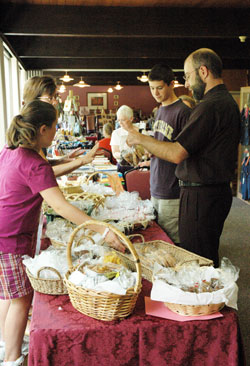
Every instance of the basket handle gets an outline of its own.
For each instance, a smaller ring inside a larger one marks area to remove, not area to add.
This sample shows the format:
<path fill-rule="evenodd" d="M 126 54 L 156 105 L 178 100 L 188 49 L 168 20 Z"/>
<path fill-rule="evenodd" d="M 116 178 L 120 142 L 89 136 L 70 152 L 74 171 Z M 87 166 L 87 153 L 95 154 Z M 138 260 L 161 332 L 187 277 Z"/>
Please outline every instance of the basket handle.
<path fill-rule="evenodd" d="M 91 173 L 88 177 L 86 183 L 88 184 L 90 180 L 94 175 L 99 174 L 103 174 L 103 172 L 96 171 L 96 172 Z M 105 171 L 105 175 L 109 176 L 112 180 L 113 179 L 111 174 L 110 174 L 106 172 Z"/>
<path fill-rule="evenodd" d="M 127 236 L 130 240 L 130 238 L 139 237 L 141 238 L 141 244 L 145 244 L 145 240 L 143 235 L 138 233 L 136 234 L 132 234 Z"/>
<path fill-rule="evenodd" d="M 139 291 L 141 283 L 141 266 L 139 257 L 133 245 L 129 239 L 121 232 L 113 226 L 105 222 L 97 220 L 89 220 L 75 228 L 70 237 L 67 246 L 67 258 L 69 269 L 72 269 L 73 265 L 72 264 L 72 260 L 71 249 L 74 238 L 77 232 L 83 228 L 84 228 L 90 225 L 99 225 L 108 228 L 116 234 L 126 246 L 132 254 L 136 268 L 137 273 L 137 277 L 135 287 L 134 289 L 136 293 L 137 292 Z"/>
<path fill-rule="evenodd" d="M 124 190 L 117 174 L 113 174 L 107 173 L 105 170 L 105 173 L 97 171 L 90 174 L 91 175 L 87 178 L 87 182 L 86 183 L 88 184 L 91 177 L 92 177 L 96 174 L 104 174 L 108 176 L 110 185 L 113 191 L 118 195 Z"/>
<path fill-rule="evenodd" d="M 58 275 L 58 276 L 61 281 L 62 277 L 60 273 L 59 272 L 59 271 L 52 267 L 44 266 L 45 267 L 41 267 L 37 272 L 37 276 L 38 280 L 40 278 L 40 274 L 43 270 L 48 269 L 46 270 L 50 270 Z"/>
<path fill-rule="evenodd" d="M 90 236 L 86 235 L 83 234 L 76 243 L 74 247 L 78 247 L 80 242 L 81 242 L 81 240 L 85 238 L 91 241 L 93 245 L 94 243 L 95 245 L 95 243 L 94 239 Z"/>

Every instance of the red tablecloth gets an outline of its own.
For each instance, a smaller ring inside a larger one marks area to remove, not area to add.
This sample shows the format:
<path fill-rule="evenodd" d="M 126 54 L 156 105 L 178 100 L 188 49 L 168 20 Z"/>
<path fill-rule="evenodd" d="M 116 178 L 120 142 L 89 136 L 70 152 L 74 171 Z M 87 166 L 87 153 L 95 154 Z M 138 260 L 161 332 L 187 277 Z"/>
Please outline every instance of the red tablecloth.
<path fill-rule="evenodd" d="M 143 279 L 143 289 L 138 299 L 134 313 L 125 320 L 108 322 L 99 321 L 86 316 L 74 309 L 67 295 L 55 296 L 35 293 L 33 311 L 30 331 L 29 366 L 166 366 L 241 366 L 245 364 L 244 354 L 238 320 L 236 312 L 228 308 L 222 309 L 223 317 L 206 321 L 195 321 L 179 322 L 145 315 L 144 296 L 150 296 L 151 283 Z M 160 239 L 168 241 L 166 235 L 155 224 L 144 232 L 146 240 Z"/>

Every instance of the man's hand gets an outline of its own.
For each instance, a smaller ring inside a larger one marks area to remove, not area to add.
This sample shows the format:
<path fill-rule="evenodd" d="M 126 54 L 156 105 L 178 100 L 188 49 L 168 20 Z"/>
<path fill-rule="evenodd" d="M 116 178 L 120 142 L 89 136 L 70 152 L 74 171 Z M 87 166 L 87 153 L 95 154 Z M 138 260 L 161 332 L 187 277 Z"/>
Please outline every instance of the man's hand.
<path fill-rule="evenodd" d="M 127 131 L 133 130 L 134 129 L 133 124 L 131 120 L 132 119 L 127 119 L 129 120 L 120 120 L 119 122 L 122 128 L 126 130 Z"/>
<path fill-rule="evenodd" d="M 150 160 L 147 161 L 139 162 L 138 167 L 142 168 L 145 167 L 150 167 Z"/>
<path fill-rule="evenodd" d="M 135 128 L 133 128 L 128 130 L 128 134 L 126 142 L 128 146 L 132 146 L 134 145 L 141 144 L 141 140 L 143 136 L 142 134 L 138 132 Z"/>

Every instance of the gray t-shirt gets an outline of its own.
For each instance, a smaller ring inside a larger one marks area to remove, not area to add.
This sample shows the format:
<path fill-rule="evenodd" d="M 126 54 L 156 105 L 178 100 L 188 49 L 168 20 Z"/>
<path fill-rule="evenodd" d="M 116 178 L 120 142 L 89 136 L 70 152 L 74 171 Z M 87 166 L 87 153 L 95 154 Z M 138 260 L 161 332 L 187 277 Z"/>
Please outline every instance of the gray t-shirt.
<path fill-rule="evenodd" d="M 177 101 L 170 105 L 160 107 L 158 111 L 154 125 L 154 138 L 160 141 L 172 142 L 177 136 L 183 128 L 187 121 L 191 112 L 191 109 L 185 105 L 179 98 Z M 178 181 L 175 175 L 176 164 L 160 159 L 156 157 L 152 157 L 150 167 L 150 186 L 151 196 L 152 196 L 158 199 L 178 199 L 180 191 Z"/>

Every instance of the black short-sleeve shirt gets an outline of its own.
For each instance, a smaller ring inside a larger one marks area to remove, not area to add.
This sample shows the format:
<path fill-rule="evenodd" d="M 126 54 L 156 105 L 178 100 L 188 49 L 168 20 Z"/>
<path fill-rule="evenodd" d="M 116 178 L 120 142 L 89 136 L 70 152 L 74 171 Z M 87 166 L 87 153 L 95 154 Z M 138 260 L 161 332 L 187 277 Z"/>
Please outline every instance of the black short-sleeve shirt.
<path fill-rule="evenodd" d="M 224 84 L 220 84 L 207 92 L 202 100 L 193 110 L 187 123 L 176 139 L 189 153 L 189 157 L 177 166 L 176 171 L 176 175 L 180 180 L 206 184 L 212 184 L 228 182 L 232 179 L 236 166 L 238 147 L 240 136 L 240 113 L 237 104 L 226 88 Z"/>

